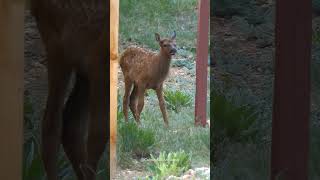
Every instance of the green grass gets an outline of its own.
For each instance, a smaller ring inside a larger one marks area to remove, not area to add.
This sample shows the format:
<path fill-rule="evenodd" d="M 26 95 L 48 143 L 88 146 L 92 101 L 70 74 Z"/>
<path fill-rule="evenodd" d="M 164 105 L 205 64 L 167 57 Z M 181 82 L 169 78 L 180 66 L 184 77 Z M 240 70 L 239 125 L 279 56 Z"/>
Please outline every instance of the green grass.
<path fill-rule="evenodd" d="M 158 32 L 163 37 L 169 37 L 174 30 L 177 32 L 177 45 L 180 47 L 184 47 L 190 51 L 194 51 L 195 47 L 197 26 L 197 13 L 195 9 L 197 5 L 197 0 L 120 0 L 120 41 L 123 43 L 130 41 L 146 46 L 153 49 L 158 49 L 158 44 L 156 43 L 154 33 Z"/>
<path fill-rule="evenodd" d="M 136 123 L 130 122 L 132 123 L 121 123 L 120 121 L 119 126 L 119 131 L 118 129 L 119 137 L 120 141 L 122 142 L 118 148 L 120 151 L 124 152 L 129 153 L 133 156 L 138 157 L 145 157 L 150 155 L 150 151 L 155 143 L 155 138 L 152 129 L 142 129 L 137 126 Z"/>
<path fill-rule="evenodd" d="M 192 157 L 192 161 L 191 162 L 193 167 L 209 166 L 210 160 L 210 132 L 209 128 L 195 127 L 194 124 L 194 108 L 191 106 L 183 107 L 177 112 L 168 109 L 169 119 L 169 129 L 165 128 L 161 112 L 157 103 L 153 101 L 157 101 L 155 93 L 150 93 L 149 95 L 150 100 L 145 102 L 145 107 L 141 115 L 141 125 L 139 128 L 143 131 L 152 131 L 155 138 L 155 142 L 149 150 L 150 153 L 156 157 L 161 152 L 178 152 L 182 149 Z M 119 165 L 124 168 L 138 169 L 146 172 L 149 163 L 136 158 L 134 155 L 123 150 L 122 146 L 127 146 L 128 143 L 122 142 L 120 137 L 118 142 L 118 153 Z M 121 134 L 125 131 L 120 130 L 124 120 L 121 115 L 119 120 L 118 118 L 119 127 L 118 131 L 119 137 L 124 136 Z M 134 141 L 138 144 L 142 141 L 148 141 L 142 139 Z M 119 113 L 123 113 L 120 106 Z M 131 115 L 130 121 L 134 121 Z"/>
<path fill-rule="evenodd" d="M 263 109 L 262 106 L 247 109 L 247 104 L 243 102 L 237 102 L 235 96 L 239 99 L 248 98 L 246 94 L 239 93 L 229 90 L 230 91 L 225 90 L 222 97 L 220 94 L 213 94 L 213 101 L 211 105 L 213 114 L 213 121 L 218 123 L 214 129 L 214 137 L 210 140 L 217 140 L 212 143 L 212 156 L 214 156 L 214 160 L 212 166 L 212 178 L 218 180 L 233 180 L 237 179 L 242 180 L 256 180 L 254 179 L 264 180 L 268 179 L 270 162 L 270 141 L 266 140 L 265 129 L 262 125 L 265 120 L 260 114 L 257 116 L 251 116 L 252 113 L 255 114 L 256 110 Z M 227 133 L 221 133 L 224 129 Z M 221 85 L 222 89 L 226 86 Z M 266 111 L 263 113 L 270 113 Z M 214 86 L 218 89 L 217 85 Z"/>
<path fill-rule="evenodd" d="M 220 157 L 220 159 L 212 168 L 213 175 L 211 179 L 220 180 L 261 180 L 265 180 L 269 179 L 270 170 L 271 148 L 271 141 L 267 142 L 262 142 L 254 141 L 256 142 L 239 143 L 229 142 L 225 142 L 220 144 L 216 153 L 216 156 Z M 309 162 L 309 180 L 318 180 L 320 177 L 320 159 L 319 155 L 320 145 L 320 138 L 319 127 L 312 126 L 311 129 L 310 153 Z"/>

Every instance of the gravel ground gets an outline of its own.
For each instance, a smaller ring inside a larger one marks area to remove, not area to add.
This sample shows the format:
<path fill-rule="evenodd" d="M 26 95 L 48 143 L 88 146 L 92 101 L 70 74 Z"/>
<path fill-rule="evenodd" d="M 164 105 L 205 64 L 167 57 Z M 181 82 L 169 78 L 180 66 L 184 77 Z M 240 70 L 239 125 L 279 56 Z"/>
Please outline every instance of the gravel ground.
<path fill-rule="evenodd" d="M 199 168 L 190 169 L 183 174 L 183 175 L 179 177 L 175 176 L 170 176 L 165 180 L 209 180 L 210 178 L 210 168 L 208 167 L 197 167 Z M 117 176 L 112 180 L 138 180 L 139 178 L 146 177 L 149 175 L 148 173 L 140 171 L 126 170 L 119 170 Z"/>

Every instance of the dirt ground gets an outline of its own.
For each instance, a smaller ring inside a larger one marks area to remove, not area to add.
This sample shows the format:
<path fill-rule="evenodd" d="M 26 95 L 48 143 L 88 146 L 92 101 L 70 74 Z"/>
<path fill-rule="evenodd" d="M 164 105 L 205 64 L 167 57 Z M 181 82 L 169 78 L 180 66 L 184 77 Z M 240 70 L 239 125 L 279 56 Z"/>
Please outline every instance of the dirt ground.
<path fill-rule="evenodd" d="M 223 79 L 223 76 L 227 74 L 235 85 L 246 86 L 257 96 L 267 96 L 262 90 L 266 88 L 270 88 L 270 83 L 273 78 L 273 74 L 272 69 L 274 48 L 272 45 L 260 46 L 258 40 L 248 40 L 246 35 L 235 25 L 235 19 L 228 19 L 212 17 L 211 20 L 211 40 L 213 47 L 211 50 L 211 56 L 214 61 L 219 61 L 214 69 L 213 67 L 213 78 L 219 80 Z"/>

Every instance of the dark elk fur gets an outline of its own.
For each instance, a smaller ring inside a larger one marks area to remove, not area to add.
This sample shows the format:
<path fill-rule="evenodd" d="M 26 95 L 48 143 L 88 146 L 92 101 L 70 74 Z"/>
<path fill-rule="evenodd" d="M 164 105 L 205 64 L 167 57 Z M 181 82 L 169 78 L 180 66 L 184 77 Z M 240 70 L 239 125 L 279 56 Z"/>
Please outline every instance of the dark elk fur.
<path fill-rule="evenodd" d="M 48 96 L 46 109 L 42 124 L 42 156 L 48 180 L 58 180 L 57 157 L 60 144 L 62 144 L 65 152 L 72 165 L 78 180 L 94 180 L 96 175 L 97 164 L 105 149 L 108 138 L 108 132 L 107 134 L 109 116 L 107 106 L 107 79 L 108 45 L 107 34 L 108 36 L 109 1 L 103 0 L 31 0 L 31 11 L 36 20 L 39 31 L 46 49 L 48 66 Z M 72 72 L 76 74 L 76 81 L 70 96 L 67 97 L 67 89 Z M 67 102 L 63 102 L 67 98 Z"/>

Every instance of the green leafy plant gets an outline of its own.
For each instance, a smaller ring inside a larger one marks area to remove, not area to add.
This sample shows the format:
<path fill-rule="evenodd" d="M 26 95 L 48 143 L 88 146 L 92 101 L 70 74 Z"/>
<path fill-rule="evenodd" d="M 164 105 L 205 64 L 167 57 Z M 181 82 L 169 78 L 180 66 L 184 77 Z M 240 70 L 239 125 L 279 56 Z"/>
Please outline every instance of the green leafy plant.
<path fill-rule="evenodd" d="M 30 138 L 24 143 L 23 164 L 23 179 L 26 180 L 44 180 L 47 178 L 46 177 L 41 157 L 39 147 L 40 146 L 38 141 L 35 136 L 32 136 L 32 138 Z M 73 177 L 72 169 L 70 165 L 66 159 L 65 159 L 63 151 L 61 150 L 59 154 L 58 162 L 59 172 L 58 176 L 59 175 L 60 179 L 68 179 Z"/>
<path fill-rule="evenodd" d="M 215 139 L 219 140 L 219 138 L 226 137 L 232 140 L 237 141 L 241 141 L 249 138 L 254 136 L 258 132 L 255 130 L 251 130 L 250 128 L 257 119 L 257 115 L 254 110 L 254 109 L 248 106 L 237 106 L 228 100 L 224 95 L 214 92 L 212 93 L 213 97 L 213 101 L 211 107 L 211 111 L 213 118 L 213 130 L 215 135 Z"/>
<path fill-rule="evenodd" d="M 152 154 L 151 156 L 152 162 L 150 166 L 148 168 L 154 175 L 152 179 L 163 179 L 166 177 L 171 176 L 169 175 L 179 176 L 189 169 L 190 169 L 191 165 L 191 159 L 189 155 L 183 151 L 182 150 L 178 152 L 172 152 L 168 153 L 164 152 L 161 152 L 158 158 L 155 158 Z"/>
<path fill-rule="evenodd" d="M 45 180 L 46 177 L 41 156 L 40 151 L 40 142 L 39 133 L 40 135 L 39 126 L 39 122 L 36 121 L 34 117 L 34 110 L 31 102 L 29 98 L 25 95 L 24 104 L 24 142 L 23 149 L 23 180 Z M 61 148 L 58 159 L 59 175 L 58 173 L 59 179 L 63 180 L 73 178 L 73 175 L 71 166 L 65 157 L 62 149 Z"/>
<path fill-rule="evenodd" d="M 25 180 L 32 179 L 37 180 L 41 180 L 45 178 L 44 170 L 42 164 L 42 163 L 39 152 L 37 148 L 38 146 L 34 139 L 30 139 L 29 141 L 25 143 L 24 147 L 24 151 L 23 170 L 23 179 Z"/>
<path fill-rule="evenodd" d="M 319 45 L 320 43 L 320 32 L 316 30 L 313 30 L 312 37 L 312 41 L 315 45 Z"/>
<path fill-rule="evenodd" d="M 23 154 L 23 179 L 26 180 L 32 179 L 37 180 L 41 180 L 45 178 L 44 170 L 42 164 L 39 151 L 39 141 L 37 135 L 37 130 L 36 125 L 34 121 L 33 114 L 34 112 L 32 104 L 29 98 L 26 96 L 24 100 L 24 144 L 23 149 L 24 147 Z"/>
<path fill-rule="evenodd" d="M 183 106 L 184 107 L 189 106 L 191 103 L 191 97 L 188 95 L 180 91 L 174 91 L 168 90 L 170 91 L 164 91 L 164 97 L 169 109 L 171 109 L 176 112 L 179 112 Z"/>
<path fill-rule="evenodd" d="M 312 125 L 310 129 L 311 133 L 310 134 L 310 147 L 309 166 L 309 170 L 311 175 L 311 179 L 319 179 L 320 177 L 320 158 L 318 154 L 319 154 L 320 150 L 320 137 L 319 126 Z"/>
<path fill-rule="evenodd" d="M 134 156 L 140 157 L 144 157 L 149 156 L 150 153 L 155 144 L 155 138 L 153 130 L 140 128 L 133 122 L 129 122 L 131 123 L 119 123 L 120 127 L 118 133 L 119 133 L 119 137 L 121 142 L 119 146 L 121 152 L 129 153 L 133 155 Z"/>

